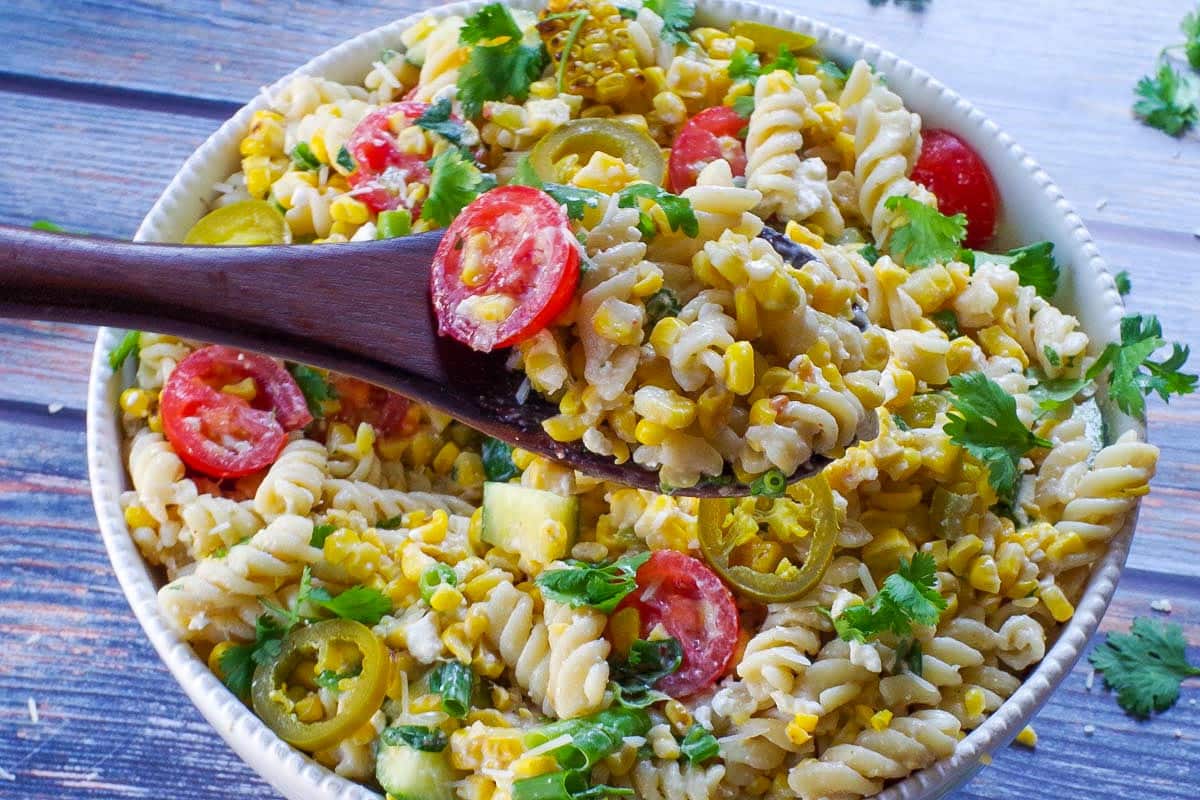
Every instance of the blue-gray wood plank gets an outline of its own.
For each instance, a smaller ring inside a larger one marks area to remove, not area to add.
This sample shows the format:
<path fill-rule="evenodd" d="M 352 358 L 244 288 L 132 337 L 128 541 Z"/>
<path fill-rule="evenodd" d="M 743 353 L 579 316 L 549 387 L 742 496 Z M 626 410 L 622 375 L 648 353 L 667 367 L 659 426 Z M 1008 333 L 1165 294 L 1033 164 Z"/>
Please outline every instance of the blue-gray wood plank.
<path fill-rule="evenodd" d="M 0 774 L 0 798 L 267 798 L 276 796 L 213 733 L 160 665 L 123 599 L 96 532 L 84 465 L 83 404 L 92 330 L 80 326 L 0 321 L 0 503 Z M 259 87 L 345 37 L 432 4 L 385 0 L 363 8 L 340 2 L 158 2 L 9 0 L 0 5 L 0 164 L 0 221 L 19 224 L 48 217 L 71 229 L 127 238 L 184 157 Z M 1175 26 L 1190 7 L 1184 0 L 1146 4 L 1007 2 L 844 0 L 834 3 L 786 3 L 878 42 L 928 69 L 983 107 L 1049 169 L 1087 221 L 1113 267 L 1128 269 L 1135 279 L 1131 306 L 1161 315 L 1170 337 L 1200 344 L 1197 211 L 1200 147 L 1192 137 L 1174 141 L 1129 119 L 1131 84 L 1152 66 L 1157 49 L 1180 38 Z M 1138 798 L 1195 799 L 1200 792 L 1200 686 L 1192 683 L 1175 709 L 1146 723 L 1127 718 L 1081 663 L 1035 720 L 1038 749 L 1006 748 L 955 798 L 962 800 Z M 1193 661 L 1200 660 L 1200 488 L 1200 398 L 1151 406 L 1152 438 L 1164 449 L 1154 492 L 1144 503 L 1139 534 L 1104 630 L 1123 629 L 1156 598 L 1169 597 L 1189 639 Z"/>

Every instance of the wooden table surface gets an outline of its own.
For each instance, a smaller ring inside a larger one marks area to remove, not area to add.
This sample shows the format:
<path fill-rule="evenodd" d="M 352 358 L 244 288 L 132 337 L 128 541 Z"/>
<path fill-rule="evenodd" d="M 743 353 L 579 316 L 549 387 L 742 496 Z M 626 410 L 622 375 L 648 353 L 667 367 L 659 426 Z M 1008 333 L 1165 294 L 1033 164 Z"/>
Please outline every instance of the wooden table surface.
<path fill-rule="evenodd" d="M 195 711 L 148 645 L 113 576 L 96 529 L 85 467 L 84 404 L 92 328 L 0 320 L 0 650 L 0 798 L 269 798 L 274 792 L 230 751 Z M 192 0 L 3 0 L 0 11 L 0 221 L 19 225 L 44 217 L 74 230 L 128 238 L 184 158 L 258 89 L 331 45 L 424 6 L 410 0 L 272 2 Z M 1200 346 L 1200 214 L 1200 145 L 1194 137 L 1175 140 L 1139 124 L 1130 117 L 1131 89 L 1164 45 L 1178 40 L 1177 23 L 1193 4 L 1182 0 L 1139 2 L 1012 0 L 984 3 L 961 0 L 828 0 L 790 4 L 880 43 L 932 72 L 982 107 L 1044 165 L 1082 214 L 1113 268 L 1128 270 L 1133 279 L 1132 308 L 1159 314 L 1169 337 Z M 1146 723 L 1125 716 L 1083 663 L 1075 669 L 1034 722 L 1040 741 L 1035 751 L 1009 746 L 954 798 L 1195 800 L 1200 792 L 1200 683 L 1191 682 L 1176 708 Z M 1104 630 L 1125 629 L 1134 615 L 1151 615 L 1150 600 L 1168 597 L 1189 638 L 1192 661 L 1200 660 L 1200 395 L 1171 404 L 1151 403 L 1151 439 L 1163 449 L 1154 491 L 1143 503 L 1140 530 Z"/>

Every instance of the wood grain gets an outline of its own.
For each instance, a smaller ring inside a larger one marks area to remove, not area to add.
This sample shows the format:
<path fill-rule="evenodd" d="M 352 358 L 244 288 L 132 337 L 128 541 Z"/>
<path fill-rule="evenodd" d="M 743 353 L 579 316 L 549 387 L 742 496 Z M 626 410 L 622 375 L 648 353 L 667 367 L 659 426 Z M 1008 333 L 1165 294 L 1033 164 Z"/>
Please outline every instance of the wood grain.
<path fill-rule="evenodd" d="M 0 768 L 16 774 L 10 783 L 0 774 L 0 798 L 268 798 L 276 796 L 210 730 L 153 654 L 116 584 L 95 528 L 84 465 L 83 406 L 91 330 L 76 326 L 0 322 L 0 494 Z M 128 238 L 181 161 L 235 108 L 266 83 L 348 36 L 430 4 L 393 0 L 351 6 L 336 0 L 273 3 L 86 0 L 58 3 L 12 0 L 0 4 L 0 159 L 0 221 L 19 224 L 46 217 L 77 230 Z M 1135 280 L 1129 307 L 1159 314 L 1170 337 L 1200 345 L 1197 203 L 1200 151 L 1194 136 L 1175 141 L 1130 119 L 1132 83 L 1151 68 L 1159 47 L 1179 39 L 1176 23 L 1193 4 L 1185 0 L 1116 5 L 1095 0 L 1050 4 L 1029 0 L 987 4 L 932 0 L 920 14 L 907 3 L 846 0 L 803 10 L 880 43 L 932 72 L 986 110 L 1045 166 L 1081 212 L 1114 269 L 1128 269 Z M 1034 721 L 1041 741 L 1035 751 L 1010 746 L 953 798 L 961 800 L 1193 799 L 1200 768 L 1200 683 L 1191 682 L 1176 708 L 1144 724 L 1127 718 L 1099 683 L 1086 690 L 1088 666 L 1080 664 Z M 1133 616 L 1150 614 L 1150 600 L 1169 597 L 1199 662 L 1200 626 L 1200 397 L 1171 404 L 1151 403 L 1151 438 L 1163 449 L 1160 465 L 1116 599 L 1102 623 L 1105 630 L 1125 628 Z M 31 723 L 26 700 L 37 702 L 39 723 Z"/>

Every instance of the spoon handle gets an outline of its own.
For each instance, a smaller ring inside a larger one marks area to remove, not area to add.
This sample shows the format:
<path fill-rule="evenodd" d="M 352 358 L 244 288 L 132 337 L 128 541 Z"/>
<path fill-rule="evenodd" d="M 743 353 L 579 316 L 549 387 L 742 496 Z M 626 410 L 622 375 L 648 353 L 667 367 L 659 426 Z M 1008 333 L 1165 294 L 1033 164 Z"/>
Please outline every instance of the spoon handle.
<path fill-rule="evenodd" d="M 415 380 L 442 381 L 447 377 L 436 352 L 438 339 L 426 292 L 428 267 L 441 236 L 436 233 L 378 242 L 352 243 L 326 246 L 204 247 L 134 243 L 0 226 L 0 316 L 101 324 L 156 331 L 236 346 L 344 370 L 353 362 L 368 361 L 399 368 Z"/>

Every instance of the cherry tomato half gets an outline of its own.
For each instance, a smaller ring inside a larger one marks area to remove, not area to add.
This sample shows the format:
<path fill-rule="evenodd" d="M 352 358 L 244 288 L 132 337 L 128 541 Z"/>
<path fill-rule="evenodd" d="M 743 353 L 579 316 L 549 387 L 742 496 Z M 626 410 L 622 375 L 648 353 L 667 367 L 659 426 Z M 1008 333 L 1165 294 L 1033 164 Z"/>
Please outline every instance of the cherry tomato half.
<path fill-rule="evenodd" d="M 375 213 L 404 207 L 410 209 L 415 219 L 420 209 L 420 203 L 408 204 L 405 193 L 408 184 L 416 182 L 428 183 L 430 172 L 426 163 L 433 153 L 414 154 L 401 151 L 397 143 L 396 133 L 411 124 L 429 108 L 428 104 L 412 101 L 403 101 L 386 106 L 365 116 L 356 126 L 347 143 L 347 149 L 354 160 L 356 167 L 349 177 L 349 182 L 354 190 L 354 196 L 364 203 Z"/>
<path fill-rule="evenodd" d="M 923 185 L 936 195 L 940 212 L 949 215 L 964 213 L 967 218 L 967 235 L 964 243 L 967 248 L 980 248 L 990 240 L 995 231 L 1000 200 L 994 180 L 985 162 L 963 139 L 946 130 L 935 129 L 923 133 L 921 153 L 911 175 L 912 180 Z"/>
<path fill-rule="evenodd" d="M 163 388 L 160 400 L 160 411 L 164 433 L 182 460 L 192 469 L 215 478 L 239 477 L 262 469 L 272 464 L 285 443 L 285 432 L 304 427 L 312 421 L 304 396 L 292 376 L 271 358 L 231 348 L 213 345 L 197 350 L 181 361 L 171 373 Z M 253 400 L 245 398 L 253 390 Z M 224 391 L 235 387 L 238 392 Z"/>
<path fill-rule="evenodd" d="M 416 432 L 409 418 L 408 412 L 412 404 L 407 398 L 356 378 L 331 373 L 328 380 L 336 393 L 340 408 L 330 418 L 336 421 L 343 422 L 356 429 L 360 422 L 368 422 L 381 437 L 396 434 L 410 435 Z"/>
<path fill-rule="evenodd" d="M 729 162 L 735 176 L 744 175 L 747 161 L 743 142 L 738 135 L 747 125 L 747 121 L 727 106 L 718 106 L 701 111 L 685 123 L 673 144 L 669 161 L 669 175 L 672 192 L 679 193 L 694 185 L 700 172 L 712 161 L 723 158 Z"/>
<path fill-rule="evenodd" d="M 679 669 L 658 681 L 657 688 L 675 697 L 687 696 L 714 684 L 729 668 L 739 637 L 739 617 L 733 596 L 718 576 L 701 561 L 677 551 L 657 550 L 637 572 L 638 588 L 623 600 L 618 609 L 631 607 L 637 610 L 643 639 L 659 624 L 683 646 L 683 658 Z"/>
<path fill-rule="evenodd" d="M 482 352 L 510 346 L 535 335 L 561 314 L 570 302 L 579 279 L 579 248 L 562 207 L 544 192 L 527 186 L 510 185 L 494 189 L 477 198 L 452 222 L 441 241 L 431 268 L 431 294 L 440 332 Z"/>

